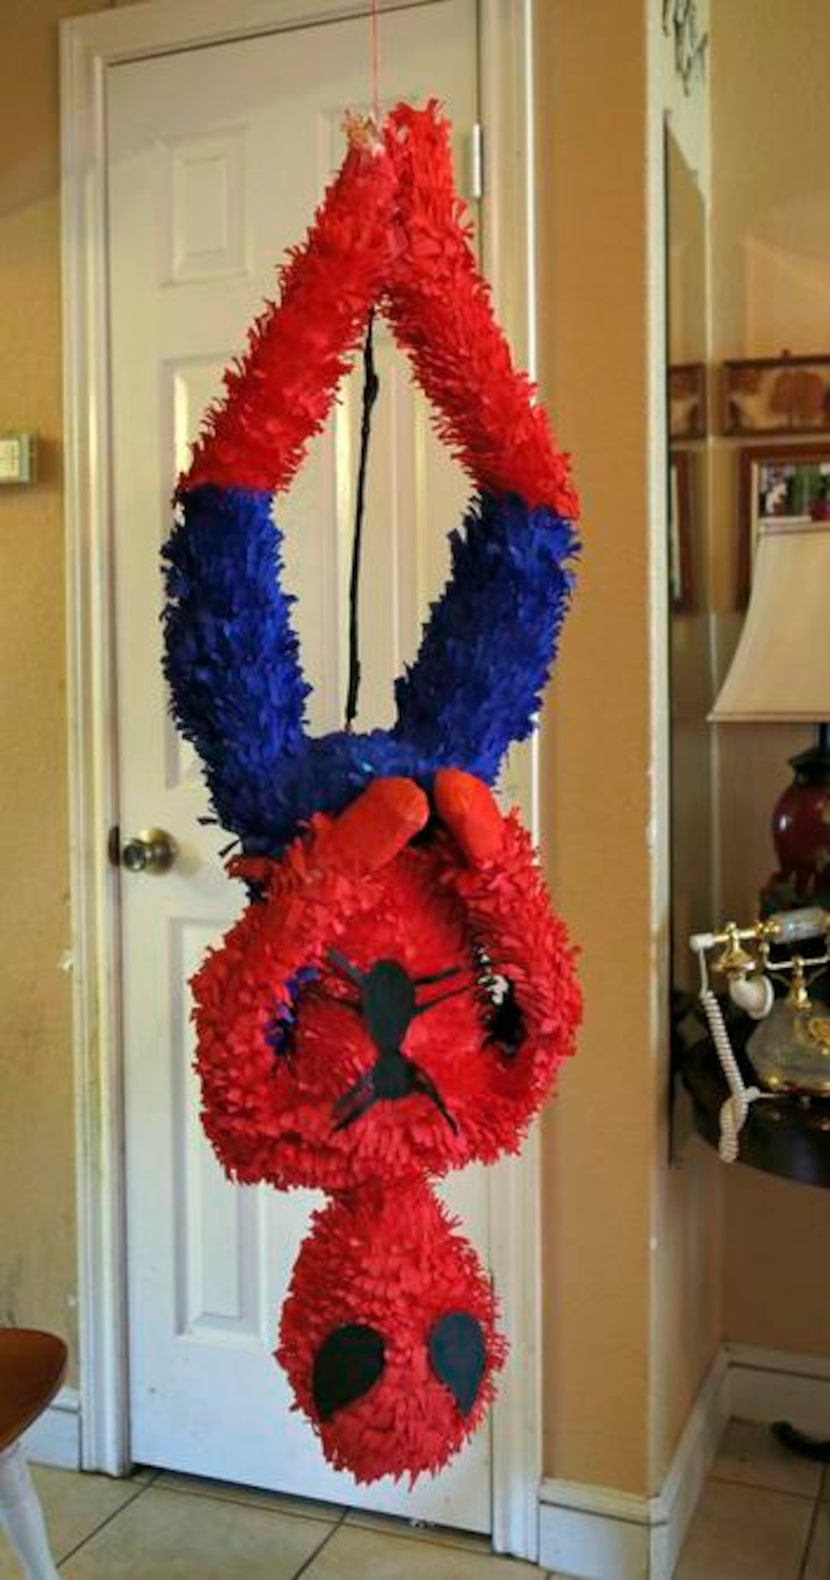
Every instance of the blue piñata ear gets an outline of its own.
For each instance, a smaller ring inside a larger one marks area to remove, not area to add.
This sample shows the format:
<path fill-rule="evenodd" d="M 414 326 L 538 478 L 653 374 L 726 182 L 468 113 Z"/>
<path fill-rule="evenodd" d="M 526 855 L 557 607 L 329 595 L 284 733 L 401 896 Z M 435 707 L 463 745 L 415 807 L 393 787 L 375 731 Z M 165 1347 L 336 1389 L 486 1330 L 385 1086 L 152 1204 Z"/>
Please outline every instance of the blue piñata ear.
<path fill-rule="evenodd" d="M 579 545 L 572 523 L 543 506 L 531 510 L 516 494 L 500 498 L 485 494 L 472 503 L 461 531 L 451 534 L 452 576 L 442 596 L 432 607 L 417 658 L 395 687 L 399 713 L 394 735 L 436 766 L 456 764 L 492 784 L 508 745 L 529 735 L 556 652 L 560 627 L 568 607 L 573 580 L 570 564 Z"/>
<path fill-rule="evenodd" d="M 275 790 L 285 760 L 305 752 L 304 703 L 310 689 L 301 672 L 297 639 L 289 619 L 293 599 L 281 588 L 281 534 L 271 518 L 271 494 L 203 485 L 179 496 L 179 519 L 164 549 L 167 603 L 163 616 L 165 643 L 164 671 L 171 688 L 171 712 L 182 735 L 194 744 L 202 760 L 219 823 L 242 836 L 261 836 L 273 825 Z"/>

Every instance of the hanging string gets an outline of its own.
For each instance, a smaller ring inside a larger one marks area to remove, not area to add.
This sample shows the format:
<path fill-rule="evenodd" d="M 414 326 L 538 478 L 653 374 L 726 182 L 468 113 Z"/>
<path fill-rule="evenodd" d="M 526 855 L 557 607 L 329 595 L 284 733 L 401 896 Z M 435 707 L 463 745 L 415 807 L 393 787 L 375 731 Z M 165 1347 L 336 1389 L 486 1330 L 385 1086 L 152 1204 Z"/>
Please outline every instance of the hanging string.
<path fill-rule="evenodd" d="M 372 112 L 376 127 L 380 127 L 379 92 L 380 55 L 378 0 L 371 0 L 370 23 L 370 67 Z"/>
<path fill-rule="evenodd" d="M 366 481 L 373 409 L 379 392 L 379 382 L 375 367 L 373 342 L 374 314 L 373 308 L 369 316 L 363 353 L 364 377 L 362 400 L 361 440 L 356 493 L 354 533 L 349 591 L 349 671 L 345 713 L 345 730 L 351 734 L 357 712 L 361 673 L 359 653 L 359 596 Z M 379 88 L 380 56 L 378 0 L 370 0 L 370 91 L 375 128 L 380 126 Z"/>
<path fill-rule="evenodd" d="M 359 654 L 359 591 L 366 480 L 373 408 L 379 392 L 379 381 L 375 367 L 373 342 L 374 308 L 369 317 L 363 353 L 364 371 L 360 452 L 356 492 L 355 521 L 349 593 L 349 674 L 345 713 L 345 730 L 350 733 L 356 716 L 361 673 Z"/>

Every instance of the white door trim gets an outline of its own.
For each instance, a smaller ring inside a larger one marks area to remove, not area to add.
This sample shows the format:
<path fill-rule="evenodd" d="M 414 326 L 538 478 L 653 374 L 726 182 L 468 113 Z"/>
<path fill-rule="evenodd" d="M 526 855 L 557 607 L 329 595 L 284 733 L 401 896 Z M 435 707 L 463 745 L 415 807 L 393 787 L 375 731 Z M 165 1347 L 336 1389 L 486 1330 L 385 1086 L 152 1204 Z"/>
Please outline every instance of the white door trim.
<path fill-rule="evenodd" d="M 110 377 L 108 327 L 105 103 L 108 71 L 118 63 L 214 42 L 367 13 L 365 0 L 214 0 L 153 0 L 66 21 L 61 28 L 63 262 L 69 727 L 81 1383 L 82 1466 L 121 1475 L 130 1463 L 128 1401 L 118 874 L 107 861 L 107 831 L 117 820 L 112 629 Z M 496 1549 L 535 1559 L 538 1545 L 538 1489 L 541 1471 L 541 1283 L 539 1150 L 535 1134 L 521 1156 L 491 1171 L 492 1263 L 513 1350 L 493 1419 L 493 1542 Z M 483 207 L 484 260 L 499 315 L 520 360 L 535 372 L 534 172 L 532 66 L 533 0 L 479 0 L 481 55 L 481 116 L 486 138 L 486 202 Z M 511 767 L 510 789 L 536 831 L 536 754 L 529 751 Z M 379 0 L 384 11 L 440 3 L 436 0 Z"/>

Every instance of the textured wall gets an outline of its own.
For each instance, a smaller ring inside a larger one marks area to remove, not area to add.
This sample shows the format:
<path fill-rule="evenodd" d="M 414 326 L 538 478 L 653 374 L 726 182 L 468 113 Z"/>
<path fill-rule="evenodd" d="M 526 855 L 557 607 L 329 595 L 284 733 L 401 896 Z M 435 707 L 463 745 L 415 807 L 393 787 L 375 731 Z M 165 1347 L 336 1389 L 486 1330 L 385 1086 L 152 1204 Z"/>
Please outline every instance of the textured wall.
<path fill-rule="evenodd" d="M 0 913 L 0 1005 L 3 1027 L 0 1097 L 0 1322 L 51 1327 L 75 1344 L 76 1249 L 75 1240 L 74 1132 L 69 979 L 58 966 L 69 941 L 61 428 L 61 367 L 57 22 L 62 16 L 96 8 L 77 0 L 5 0 L 0 61 L 0 98 L 4 107 L 4 134 L 0 147 L 0 366 L 0 430 L 35 430 L 41 439 L 41 478 L 36 488 L 0 491 L 0 580 L 4 595 L 4 617 L 0 629 L 0 861 L 4 897 Z"/>
<path fill-rule="evenodd" d="M 546 388 L 564 443 L 574 451 L 584 510 L 585 553 L 575 605 L 545 723 L 546 771 L 543 783 L 553 889 L 581 944 L 586 1016 L 578 1060 L 564 1076 L 560 1109 L 547 1122 L 545 1188 L 545 1473 L 644 1493 L 656 1490 L 721 1336 L 719 1186 L 717 1162 L 694 1140 L 685 1148 L 681 1169 L 668 1161 L 667 916 L 667 607 L 661 435 L 663 346 L 662 115 L 664 102 L 675 107 L 678 134 L 708 179 L 708 105 L 700 89 L 691 104 L 674 80 L 654 5 L 593 0 L 591 4 L 540 6 L 541 171 L 544 201 L 541 243 L 542 365 Z"/>
<path fill-rule="evenodd" d="M 695 1396 L 715 1356 L 722 1334 L 722 1172 L 715 1154 L 683 1130 L 686 1114 L 682 1105 L 676 1111 L 675 1163 L 667 1163 L 667 1136 L 662 1128 L 657 1151 L 657 1254 L 654 1289 L 654 1363 L 652 1377 L 651 1487 L 656 1491 L 664 1477 Z M 694 532 L 694 608 L 671 616 L 672 846 L 673 984 L 688 987 L 694 984 L 694 965 L 687 943 L 689 932 L 711 925 L 713 873 L 711 776 L 711 727 L 705 722 L 712 695 L 709 631 L 706 510 L 710 445 L 700 445 L 693 458 L 700 511 Z M 712 149 L 710 133 L 711 61 L 704 75 L 696 73 L 687 93 L 675 68 L 673 38 L 662 35 L 662 97 L 669 126 L 667 200 L 669 315 L 669 359 L 673 362 L 707 362 L 710 327 L 707 295 Z M 697 12 L 702 30 L 710 27 L 710 6 L 701 0 Z"/>
<path fill-rule="evenodd" d="M 560 438 L 574 453 L 583 506 L 584 553 L 575 601 L 546 715 L 543 793 L 554 895 L 579 941 L 586 1011 L 578 1058 L 563 1075 L 560 1101 L 545 1127 L 545 1472 L 550 1475 L 645 1491 L 648 1474 L 650 1338 L 650 1234 L 655 1136 L 652 988 L 659 943 L 653 928 L 649 838 L 652 752 L 649 581 L 649 472 L 645 10 L 639 0 L 587 0 L 540 8 L 540 158 L 545 200 L 541 241 L 542 374 Z"/>

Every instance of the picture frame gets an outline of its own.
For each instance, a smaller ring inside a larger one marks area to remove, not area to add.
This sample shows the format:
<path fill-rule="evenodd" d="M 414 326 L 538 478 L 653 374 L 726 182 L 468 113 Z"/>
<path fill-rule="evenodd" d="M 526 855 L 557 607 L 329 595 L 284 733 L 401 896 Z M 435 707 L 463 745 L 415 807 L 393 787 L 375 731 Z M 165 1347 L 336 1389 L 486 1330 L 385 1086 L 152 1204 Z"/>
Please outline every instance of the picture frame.
<path fill-rule="evenodd" d="M 723 365 L 723 434 L 732 437 L 753 437 L 767 434 L 792 435 L 830 432 L 830 355 L 792 356 L 784 353 L 778 358 L 727 360 Z"/>
<path fill-rule="evenodd" d="M 705 439 L 708 430 L 707 389 L 707 370 L 705 362 L 669 365 L 667 382 L 669 437 L 671 441 L 691 441 Z"/>
<path fill-rule="evenodd" d="M 669 454 L 668 497 L 668 531 L 669 585 L 672 611 L 676 613 L 689 613 L 695 608 L 692 539 L 692 529 L 694 494 L 693 469 L 694 456 L 692 452 L 672 449 Z"/>
<path fill-rule="evenodd" d="M 738 450 L 738 607 L 745 607 L 749 599 L 759 527 L 764 520 L 807 521 L 830 512 L 830 437 L 824 445 L 758 445 Z"/>

